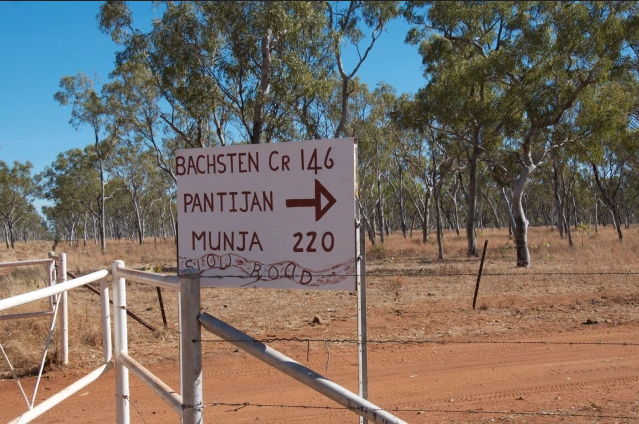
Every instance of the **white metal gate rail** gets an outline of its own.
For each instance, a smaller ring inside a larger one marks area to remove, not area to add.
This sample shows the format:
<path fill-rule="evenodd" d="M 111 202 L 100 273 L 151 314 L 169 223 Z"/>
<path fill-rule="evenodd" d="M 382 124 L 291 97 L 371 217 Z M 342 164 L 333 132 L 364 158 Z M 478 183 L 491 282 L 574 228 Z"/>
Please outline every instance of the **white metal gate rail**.
<path fill-rule="evenodd" d="M 56 254 L 53 252 L 48 252 L 49 259 L 41 259 L 0 263 L 0 268 L 11 267 L 17 267 L 41 265 L 45 265 L 47 269 L 47 282 L 48 286 L 52 286 L 58 283 L 66 281 L 66 253 Z M 68 319 L 67 296 L 66 291 L 60 295 L 60 361 L 63 365 L 67 365 L 69 360 L 68 355 Z M 0 320 L 7 320 L 53 316 L 56 309 L 57 301 L 56 295 L 49 297 L 49 310 L 43 311 L 5 315 L 1 315 Z M 55 269 L 56 263 L 61 273 L 60 278 L 57 278 Z"/>
<path fill-rule="evenodd" d="M 28 423 L 97 379 L 102 375 L 115 367 L 117 424 L 130 424 L 129 398 L 129 370 L 139 378 L 175 410 L 182 418 L 183 424 L 203 424 L 201 326 L 248 353 L 376 424 L 406 424 L 406 422 L 300 364 L 286 356 L 206 313 L 200 314 L 200 278 L 198 270 L 185 270 L 180 277 L 162 275 L 125 268 L 123 261 L 114 261 L 111 272 L 113 280 L 114 364 L 112 360 L 109 298 L 107 280 L 101 280 L 101 315 L 103 339 L 104 364 L 76 382 L 36 406 L 29 405 L 29 410 L 8 424 Z M 126 279 L 178 292 L 180 323 L 180 358 L 181 396 L 161 380 L 128 355 L 127 319 L 126 310 Z M 108 274 L 106 269 L 58 284 L 31 292 L 0 300 L 0 311 L 42 299 L 59 297 L 68 290 L 102 279 Z M 43 263 L 52 264 L 50 260 L 28 261 L 30 265 Z M 53 265 L 49 265 L 50 275 L 53 275 Z M 66 276 L 66 265 L 63 261 L 63 271 Z M 51 258 L 60 258 L 52 253 Z"/>
<path fill-rule="evenodd" d="M 47 272 L 47 285 L 51 286 L 55 284 L 54 270 L 55 264 L 54 259 L 51 258 L 47 259 L 41 259 L 0 263 L 0 268 L 9 268 L 41 265 L 45 265 Z M 49 309 L 45 311 L 7 315 L 0 316 L 0 320 L 6 320 L 26 318 L 49 316 L 53 316 L 55 297 L 52 295 L 49 299 Z"/>
<path fill-rule="evenodd" d="M 109 311 L 108 288 L 107 283 L 105 279 L 101 283 L 101 317 L 103 337 L 103 344 L 104 364 L 95 370 L 66 388 L 35 406 L 35 396 L 37 388 L 37 381 L 31 404 L 27 401 L 29 410 L 10 422 L 9 424 L 28 423 L 94 381 L 114 367 L 111 361 L 111 341 Z M 109 275 L 105 269 L 78 278 L 23 294 L 0 300 L 0 312 L 15 307 L 39 300 L 54 297 L 59 298 L 69 290 L 100 280 Z M 56 306 L 53 313 L 54 319 L 58 306 Z M 43 370 L 41 365 L 40 374 Z"/>
<path fill-rule="evenodd" d="M 130 424 L 129 397 L 129 370 L 171 406 L 181 417 L 184 424 L 199 424 L 203 423 L 201 342 L 201 328 L 198 321 L 200 310 L 200 282 L 199 273 L 191 273 L 183 271 L 180 277 L 162 275 L 124 268 L 124 261 L 115 261 L 112 266 L 113 286 L 115 366 L 116 372 L 116 412 L 118 424 Z M 126 279 L 178 292 L 179 296 L 180 318 L 181 325 L 180 336 L 181 395 L 178 394 L 161 380 L 128 355 L 127 321 L 126 308 Z"/>
<path fill-rule="evenodd" d="M 60 314 L 60 357 L 62 365 L 67 365 L 69 361 L 68 334 L 68 311 L 67 292 L 65 291 L 60 296 L 60 305 L 61 309 Z M 51 274 L 51 279 L 55 281 L 55 283 L 61 283 L 67 281 L 67 270 L 66 253 L 55 254 L 52 250 L 48 255 L 55 263 L 57 267 L 57 274 L 55 268 Z"/>
<path fill-rule="evenodd" d="M 222 321 L 206 313 L 201 313 L 199 320 L 203 327 L 217 336 L 258 359 L 275 368 L 314 390 L 376 424 L 406 424 L 406 422 L 337 384 L 281 353 L 269 347 Z"/>

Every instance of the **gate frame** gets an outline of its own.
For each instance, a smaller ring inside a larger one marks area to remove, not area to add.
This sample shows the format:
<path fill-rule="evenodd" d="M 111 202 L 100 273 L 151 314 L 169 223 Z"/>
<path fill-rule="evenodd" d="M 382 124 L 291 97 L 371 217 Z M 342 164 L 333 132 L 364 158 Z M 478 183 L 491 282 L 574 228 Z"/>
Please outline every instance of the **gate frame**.
<path fill-rule="evenodd" d="M 47 285 L 50 287 L 63 282 L 67 281 L 66 270 L 67 266 L 65 253 L 56 254 L 52 251 L 49 251 L 47 259 L 40 259 L 0 263 L 0 268 L 14 268 L 26 266 L 45 265 L 47 270 Z M 69 361 L 68 336 L 68 311 L 67 292 L 65 291 L 60 296 L 58 308 L 60 312 L 60 335 L 60 361 L 62 365 L 68 365 Z M 0 320 L 8 320 L 53 316 L 58 301 L 56 296 L 49 296 L 49 310 L 27 313 L 22 313 L 6 315 L 1 315 Z M 56 267 L 59 270 L 56 276 Z"/>
<path fill-rule="evenodd" d="M 199 270 L 183 270 L 180 277 L 168 276 L 125 268 L 125 263 L 119 259 L 112 263 L 114 322 L 115 375 L 116 416 L 118 424 L 130 424 L 129 370 L 151 389 L 181 417 L 184 424 L 203 424 L 201 329 L 198 319 L 200 314 L 200 281 Z M 126 284 L 127 280 L 145 284 L 178 292 L 179 300 L 181 329 L 180 334 L 180 369 L 181 395 L 179 395 L 160 379 L 128 355 L 126 300 Z"/>
<path fill-rule="evenodd" d="M 0 300 L 0 311 L 8 309 L 35 301 L 61 295 L 69 290 L 88 284 L 95 281 L 101 280 L 101 319 L 102 327 L 104 364 L 74 383 L 35 406 L 29 404 L 29 410 L 8 423 L 11 424 L 20 424 L 27 423 L 38 417 L 91 383 L 113 368 L 111 343 L 110 320 L 108 296 L 108 283 L 104 278 L 109 274 L 105 269 L 81 277 L 47 287 Z"/>
<path fill-rule="evenodd" d="M 114 351 L 112 355 L 109 307 L 108 282 L 104 279 L 109 273 L 103 270 L 41 289 L 0 300 L 0 311 L 41 299 L 49 298 L 52 306 L 56 295 L 60 299 L 69 290 L 101 279 L 101 314 L 103 337 L 104 364 L 95 370 L 9 423 L 14 424 L 30 422 L 114 368 L 116 372 L 116 412 L 118 424 L 130 424 L 129 396 L 129 370 L 138 377 L 180 415 L 184 424 L 201 424 L 203 419 L 201 326 L 248 353 L 301 382 L 305 385 L 342 405 L 360 416 L 360 422 L 368 420 L 376 424 L 406 424 L 405 422 L 368 401 L 273 349 L 206 313 L 200 313 L 200 276 L 198 270 L 191 269 L 182 271 L 180 276 L 168 276 L 125 268 L 124 261 L 113 261 L 111 270 L 113 287 Z M 126 284 L 126 279 L 178 292 L 180 314 L 180 366 L 181 396 L 149 371 L 128 355 Z M 50 285 L 53 281 L 55 261 L 59 261 L 62 274 L 66 278 L 66 255 L 49 252 L 50 259 L 0 264 L 0 266 L 14 266 L 47 264 L 50 278 Z M 360 363 L 360 391 L 366 388 L 365 369 L 366 333 L 359 331 L 359 352 L 364 354 L 364 361 Z M 358 303 L 360 315 L 359 325 L 365 324 L 365 292 L 360 286 Z M 357 259 L 363 267 L 365 253 L 360 251 Z M 359 272 L 358 285 L 363 285 L 363 273 Z M 48 315 L 56 312 L 44 311 L 41 315 Z M 359 237 L 361 230 L 361 224 L 356 230 Z M 358 238 L 358 248 L 363 240 Z M 63 303 L 58 301 L 58 308 Z"/>

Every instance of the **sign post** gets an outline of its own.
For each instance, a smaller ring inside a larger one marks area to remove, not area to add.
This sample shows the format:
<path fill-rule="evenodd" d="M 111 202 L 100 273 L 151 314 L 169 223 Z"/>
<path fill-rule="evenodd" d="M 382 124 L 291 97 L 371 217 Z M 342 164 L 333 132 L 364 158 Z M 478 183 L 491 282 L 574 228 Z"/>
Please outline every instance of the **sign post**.
<path fill-rule="evenodd" d="M 179 234 L 178 239 L 178 271 L 192 268 L 200 270 L 202 286 L 279 288 L 283 289 L 356 290 L 357 258 L 353 219 L 355 215 L 357 145 L 354 138 L 285 143 L 235 146 L 177 150 L 176 159 Z"/>
<path fill-rule="evenodd" d="M 358 255 L 357 282 L 358 316 L 358 372 L 359 394 L 363 399 L 368 399 L 367 357 L 367 324 L 366 320 L 367 316 L 366 288 L 365 277 L 365 231 L 364 229 L 365 223 L 360 217 L 356 222 L 356 239 Z M 367 424 L 368 420 L 360 415 L 359 424 Z"/>
<path fill-rule="evenodd" d="M 176 156 L 178 212 L 178 273 L 188 269 L 199 270 L 202 287 L 255 287 L 259 288 L 337 290 L 358 291 L 358 331 L 359 393 L 364 399 L 368 398 L 365 266 L 365 233 L 355 203 L 357 195 L 357 144 L 354 138 L 287 143 L 248 145 L 178 150 Z M 369 422 L 361 417 L 360 424 Z"/>

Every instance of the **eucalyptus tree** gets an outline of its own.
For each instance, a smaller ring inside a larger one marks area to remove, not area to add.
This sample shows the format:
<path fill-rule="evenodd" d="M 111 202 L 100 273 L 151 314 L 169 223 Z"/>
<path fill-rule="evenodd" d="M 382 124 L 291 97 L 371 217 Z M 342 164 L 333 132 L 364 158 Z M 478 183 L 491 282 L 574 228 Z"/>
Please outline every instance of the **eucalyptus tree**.
<path fill-rule="evenodd" d="M 380 241 L 384 243 L 384 230 L 387 226 L 387 222 L 385 209 L 387 193 L 386 185 L 390 185 L 393 191 L 398 190 L 390 179 L 389 165 L 397 154 L 395 143 L 395 127 L 391 114 L 396 101 L 394 89 L 390 85 L 381 82 L 371 93 L 365 84 L 360 86 L 353 102 L 358 105 L 355 111 L 352 126 L 353 134 L 357 135 L 359 144 L 364 148 L 363 152 L 372 155 L 371 162 L 375 174 L 376 204 L 377 221 L 380 232 Z M 406 229 L 404 203 L 398 191 L 400 209 L 400 213 L 404 234 Z"/>
<path fill-rule="evenodd" d="M 325 56 L 327 39 L 324 29 L 323 3 L 318 2 L 204 2 L 201 7 L 207 27 L 217 31 L 222 35 L 217 52 L 219 61 L 214 78 L 220 91 L 233 111 L 235 125 L 240 127 L 252 144 L 290 139 L 293 133 L 291 113 L 301 97 L 311 95 L 322 85 L 321 80 L 326 73 L 317 73 L 315 67 L 320 64 L 317 59 Z"/>
<path fill-rule="evenodd" d="M 429 235 L 430 212 L 433 189 L 432 173 L 430 171 L 428 165 L 428 147 L 417 133 L 412 133 L 402 141 L 407 144 L 406 152 L 404 157 L 408 166 L 408 180 L 413 189 L 406 192 L 408 196 L 419 216 L 422 226 L 422 242 L 427 244 Z"/>
<path fill-rule="evenodd" d="M 352 89 L 350 85 L 352 80 L 368 56 L 376 41 L 383 33 L 389 21 L 400 15 L 400 2 L 396 1 L 373 2 L 361 1 L 336 2 L 332 1 L 326 1 L 326 9 L 328 34 L 332 40 L 332 47 L 338 72 L 341 80 L 341 87 L 339 113 L 339 118 L 333 137 L 337 138 L 343 135 L 348 119 L 348 102 Z M 351 69 L 346 68 L 343 59 L 343 44 L 350 44 L 354 46 L 357 53 L 355 63 Z M 370 30 L 370 38 L 366 37 L 365 30 Z M 359 50 L 361 44 L 363 51 Z"/>
<path fill-rule="evenodd" d="M 76 240 L 78 236 L 77 233 L 81 230 L 83 234 L 84 244 L 86 245 L 87 228 L 86 225 L 81 227 L 81 220 L 87 214 L 79 214 L 77 209 L 71 207 L 67 204 L 58 204 L 51 206 L 43 206 L 42 211 L 48 224 L 49 230 L 57 240 L 63 239 L 68 240 Z M 96 244 L 99 237 L 95 237 Z"/>
<path fill-rule="evenodd" d="M 550 151 L 559 149 L 568 144 L 581 142 L 585 137 L 600 130 L 597 125 L 582 125 L 575 131 L 552 131 L 555 136 L 549 137 L 549 130 L 571 120 L 569 112 L 575 111 L 577 121 L 583 117 L 581 105 L 587 93 L 604 85 L 608 80 L 628 71 L 634 59 L 628 55 L 626 48 L 628 42 L 633 43 L 638 36 L 637 5 L 632 2 L 625 3 L 607 2 L 585 2 L 581 3 L 538 3 L 520 10 L 529 18 L 524 22 L 513 21 L 516 32 L 508 51 L 516 60 L 509 59 L 504 63 L 513 62 L 508 73 L 501 73 L 508 82 L 504 89 L 506 96 L 512 96 L 520 106 L 521 126 L 514 132 L 512 137 L 520 158 L 520 171 L 514 182 L 513 202 L 518 248 L 518 266 L 530 266 L 530 259 L 527 243 L 527 222 L 521 206 L 521 200 L 525 184 Z M 609 123 L 598 122 L 605 127 Z"/>
<path fill-rule="evenodd" d="M 517 266 L 531 266 L 527 238 L 528 223 L 522 204 L 525 186 L 537 168 L 551 151 L 559 149 L 567 144 L 580 142 L 593 128 L 583 129 L 582 133 L 571 132 L 567 137 L 550 137 L 549 131 L 554 127 L 568 121 L 565 115 L 572 110 L 579 112 L 579 104 L 585 92 L 632 68 L 635 54 L 628 46 L 636 44 L 639 26 L 637 15 L 638 5 L 634 2 L 472 2 L 450 2 L 429 6 L 441 12 L 440 19 L 449 24 L 452 31 L 441 36 L 440 51 L 446 51 L 454 43 L 463 43 L 475 49 L 481 57 L 487 56 L 485 75 L 497 85 L 496 94 L 503 105 L 501 127 L 506 149 L 518 165 L 517 173 L 511 173 L 513 188 L 513 210 L 517 248 Z M 475 26 L 467 24 L 473 13 L 487 14 L 490 25 L 478 32 Z M 472 60 L 466 60 L 465 65 L 472 66 Z"/>
<path fill-rule="evenodd" d="M 581 224 L 581 230 L 587 230 L 590 234 L 590 227 L 593 223 L 594 202 L 591 196 L 590 177 L 590 171 L 587 165 L 580 161 L 578 156 L 575 161 L 577 165 L 577 170 L 575 174 L 575 183 L 572 195 L 572 207 L 574 214 L 574 222 L 576 230 Z"/>
<path fill-rule="evenodd" d="M 156 202 L 160 201 L 162 196 L 166 194 L 166 182 L 163 178 L 162 171 L 155 165 L 152 153 L 137 146 L 131 144 L 127 146 L 121 146 L 109 165 L 109 171 L 129 196 L 131 209 L 134 213 L 136 230 L 139 244 L 144 243 L 147 218 L 151 209 Z"/>
<path fill-rule="evenodd" d="M 93 79 L 80 72 L 74 76 L 63 76 L 60 81 L 60 91 L 55 93 L 54 99 L 63 106 L 72 105 L 70 124 L 77 129 L 87 125 L 90 129 L 94 140 L 91 149 L 85 150 L 91 161 L 97 168 L 100 183 L 99 196 L 96 206 L 97 210 L 91 210 L 99 220 L 100 239 L 102 251 L 106 250 L 105 225 L 105 204 L 106 198 L 105 194 L 107 179 L 105 172 L 106 162 L 113 151 L 119 129 L 119 122 L 109 122 L 109 118 L 114 116 L 109 115 L 105 98 L 95 90 Z M 110 133 L 106 136 L 107 127 L 110 127 Z"/>
<path fill-rule="evenodd" d="M 574 246 L 573 238 L 571 228 L 571 220 L 575 227 L 578 223 L 576 216 L 576 205 L 574 199 L 575 189 L 578 179 L 578 172 L 579 174 L 578 164 L 574 156 L 565 161 L 565 169 L 561 174 L 561 196 L 562 202 L 561 221 L 568 238 L 569 246 L 572 247 Z"/>
<path fill-rule="evenodd" d="M 129 114 L 133 129 L 153 145 L 157 153 L 161 153 L 162 132 L 167 129 L 172 132 L 179 147 L 203 147 L 212 144 L 215 134 L 214 130 L 216 123 L 224 145 L 225 116 L 220 94 L 213 80 L 205 76 L 206 63 L 200 63 L 201 59 L 215 57 L 217 42 L 217 31 L 206 32 L 197 5 L 192 2 L 168 3 L 161 19 L 156 20 L 149 32 L 145 33 L 135 28 L 132 13 L 125 1 L 107 1 L 101 5 L 98 20 L 101 31 L 110 35 L 115 43 L 124 49 L 116 54 L 116 68 L 113 72 L 110 92 L 120 104 L 120 110 Z M 164 165 L 170 162 L 170 158 L 164 158 Z"/>
<path fill-rule="evenodd" d="M 429 233 L 430 211 L 434 183 L 430 169 L 429 161 L 431 156 L 430 147 L 426 140 L 424 125 L 425 118 L 422 112 L 423 103 L 416 101 L 414 96 L 403 94 L 397 101 L 393 114 L 393 118 L 398 128 L 395 134 L 398 139 L 397 146 L 403 159 L 407 166 L 407 176 L 411 190 L 407 191 L 408 198 L 413 205 L 422 223 L 422 242 L 427 244 Z"/>
<path fill-rule="evenodd" d="M 176 207 L 171 197 L 171 190 L 167 189 L 163 191 L 160 189 L 157 194 L 160 200 L 154 203 L 150 209 L 148 214 L 149 234 L 154 237 L 154 242 L 159 237 L 164 240 L 175 235 L 175 218 L 173 214 Z M 167 186 L 170 185 L 168 179 L 167 182 Z"/>
<path fill-rule="evenodd" d="M 596 87 L 584 96 L 582 103 L 583 114 L 578 122 L 580 126 L 597 128 L 587 143 L 581 146 L 581 158 L 591 168 L 594 186 L 598 188 L 601 200 L 610 211 L 620 241 L 623 241 L 620 210 L 623 203 L 623 194 L 625 182 L 624 173 L 628 165 L 636 162 L 639 155 L 637 144 L 639 133 L 632 123 L 632 115 L 637 103 L 637 96 L 639 92 L 639 82 L 633 73 L 625 73 Z"/>
<path fill-rule="evenodd" d="M 639 179 L 637 179 L 637 172 L 639 171 L 639 167 L 637 167 L 637 158 L 635 155 L 635 160 L 629 161 L 622 174 L 622 177 L 624 181 L 623 202 L 624 216 L 625 225 L 624 226 L 627 231 L 630 228 L 631 216 L 637 209 L 639 197 Z"/>
<path fill-rule="evenodd" d="M 569 226 L 571 205 L 570 204 L 572 194 L 573 196 L 574 179 L 577 172 L 576 165 L 576 161 L 574 149 L 566 149 L 563 151 L 554 151 L 549 154 L 545 163 L 539 166 L 541 173 L 540 178 L 552 188 L 554 200 L 555 218 L 555 224 L 561 238 L 563 239 L 565 234 L 569 236 L 569 245 L 572 246 L 572 240 Z"/>
<path fill-rule="evenodd" d="M 407 164 L 409 180 L 414 189 L 413 193 L 422 193 L 422 196 L 414 197 L 408 192 L 413 204 L 420 215 L 422 221 L 423 243 L 428 242 L 428 230 L 431 199 L 434 200 L 436 233 L 439 251 L 439 259 L 443 259 L 443 242 L 442 203 L 446 193 L 445 184 L 448 178 L 455 175 L 460 168 L 457 152 L 449 140 L 448 135 L 442 128 L 419 97 L 424 91 L 419 92 L 416 100 L 410 96 L 402 96 L 397 103 L 393 116 L 399 127 L 403 129 L 403 136 L 398 145 Z"/>
<path fill-rule="evenodd" d="M 121 126 L 122 139 L 119 144 L 123 146 L 127 142 L 145 146 L 145 150 L 152 152 L 157 167 L 170 176 L 175 183 L 177 179 L 174 171 L 173 160 L 176 149 L 184 144 L 179 141 L 187 134 L 182 130 L 177 134 L 162 118 L 166 119 L 160 106 L 161 92 L 155 84 L 151 72 L 142 64 L 130 61 L 119 65 L 111 74 L 111 80 L 104 88 L 110 113 Z M 177 112 L 174 107 L 172 121 L 174 128 L 184 121 L 184 115 Z"/>
<path fill-rule="evenodd" d="M 117 55 L 118 68 L 133 62 L 145 67 L 161 101 L 168 106 L 159 111 L 158 118 L 174 133 L 181 147 L 202 147 L 219 144 L 226 145 L 234 132 L 253 143 L 287 140 L 294 131 L 292 113 L 300 97 L 311 94 L 320 81 L 310 58 L 325 55 L 326 37 L 323 2 L 162 2 L 164 12 L 147 34 L 134 28 L 131 12 L 126 2 L 105 2 L 98 17 L 100 28 L 125 49 Z M 227 131 L 228 124 L 237 131 Z"/>
<path fill-rule="evenodd" d="M 403 237 L 407 238 L 408 225 L 407 225 L 406 184 L 405 182 L 407 165 L 405 159 L 401 156 L 400 151 L 396 150 L 394 151 L 390 162 L 388 175 L 384 177 L 391 188 L 393 195 L 399 211 L 399 222 Z"/>
<path fill-rule="evenodd" d="M 459 227 L 459 215 L 458 194 L 460 187 L 460 179 L 457 178 L 453 178 L 448 187 L 447 192 L 448 196 L 453 207 L 452 211 L 454 219 L 454 225 L 451 224 L 455 231 L 458 236 L 460 234 Z"/>
<path fill-rule="evenodd" d="M 131 197 L 129 193 L 123 188 L 124 184 L 122 180 L 118 178 L 112 181 L 113 186 L 119 188 L 113 192 L 113 199 L 107 206 L 108 213 L 107 216 L 108 218 L 106 227 L 108 237 L 117 240 L 125 239 L 139 243 L 139 234 L 136 210 Z"/>
<path fill-rule="evenodd" d="M 295 98 L 294 111 L 299 133 L 305 138 L 336 138 L 352 134 L 351 118 L 353 97 L 358 89 L 357 74 L 365 62 L 378 39 L 384 32 L 389 22 L 400 15 L 400 2 L 394 1 L 377 2 L 357 1 L 338 2 L 334 1 L 308 2 L 320 5 L 323 9 L 323 19 L 322 33 L 316 35 L 316 42 L 313 48 L 298 49 L 298 58 L 310 68 L 310 82 L 296 88 L 302 95 Z M 346 49 L 354 50 L 356 56 L 352 62 L 344 59 Z"/>
<path fill-rule="evenodd" d="M 426 141 L 430 149 L 429 163 L 430 163 L 429 171 L 432 184 L 434 203 L 435 201 L 436 223 L 438 250 L 438 258 L 442 261 L 444 256 L 443 245 L 442 204 L 442 190 L 445 179 L 451 175 L 454 171 L 455 157 L 446 150 L 447 144 L 446 135 L 441 132 L 439 128 L 431 123 L 425 130 L 426 137 Z"/>
<path fill-rule="evenodd" d="M 374 244 L 376 235 L 376 227 L 380 233 L 380 241 L 384 243 L 385 212 L 384 207 L 386 201 L 385 197 L 386 169 L 385 164 L 388 157 L 388 148 L 387 143 L 389 134 L 388 123 L 388 106 L 392 101 L 394 94 L 389 86 L 382 84 L 372 92 L 367 85 L 361 83 L 356 77 L 352 86 L 351 101 L 348 105 L 352 118 L 346 127 L 348 131 L 356 137 L 358 142 L 358 193 L 361 212 L 368 225 L 370 239 Z"/>
<path fill-rule="evenodd" d="M 41 216 L 36 210 L 32 203 L 29 206 L 30 211 L 26 213 L 23 219 L 18 224 L 16 228 L 20 238 L 25 243 L 30 240 L 43 240 L 48 239 L 50 235 L 47 230 L 46 223 Z"/>
<path fill-rule="evenodd" d="M 624 177 L 627 165 L 631 158 L 629 157 L 633 154 L 611 143 L 603 146 L 603 151 L 598 161 L 592 159 L 590 162 L 595 184 L 599 191 L 601 199 L 610 211 L 617 233 L 619 241 L 623 241 L 622 223 L 620 210 L 623 208 L 624 186 L 627 180 Z M 633 145 L 633 150 L 637 148 Z"/>
<path fill-rule="evenodd" d="M 376 221 L 374 218 L 375 214 L 377 197 L 375 193 L 377 174 L 375 171 L 376 155 L 373 144 L 368 142 L 364 137 L 358 138 L 358 155 L 357 168 L 358 176 L 357 199 L 358 207 L 371 243 L 376 245 Z"/>
<path fill-rule="evenodd" d="M 464 155 L 467 163 L 466 172 L 468 180 L 464 191 L 467 211 L 466 220 L 467 255 L 478 256 L 476 235 L 475 231 L 478 199 L 478 165 L 483 151 L 493 150 L 499 145 L 504 116 L 500 112 L 505 106 L 495 94 L 498 86 L 493 80 L 491 69 L 494 56 L 499 54 L 504 30 L 503 17 L 509 7 L 504 4 L 485 2 L 407 2 L 403 13 L 413 26 L 407 36 L 407 42 L 418 45 L 425 66 L 424 73 L 429 82 L 420 92 L 418 98 L 437 122 L 440 130 L 445 132 L 451 143 L 459 145 L 460 153 Z"/>
<path fill-rule="evenodd" d="M 15 248 L 14 243 L 16 239 L 15 229 L 18 224 L 29 217 L 28 216 L 36 211 L 31 202 L 38 196 L 38 187 L 31 174 L 32 165 L 29 161 L 22 163 L 15 161 L 12 167 L 0 159 L 0 216 L 6 228 L 6 237 L 7 247 Z"/>
<path fill-rule="evenodd" d="M 93 146 L 89 145 L 83 150 L 75 148 L 58 154 L 55 161 L 41 173 L 37 175 L 37 180 L 43 192 L 43 197 L 52 202 L 53 206 L 45 208 L 45 214 L 50 222 L 54 222 L 54 230 L 59 234 L 59 230 L 65 229 L 69 239 L 76 239 L 76 228 L 84 219 L 83 234 L 86 242 L 88 214 L 97 221 L 98 227 L 96 237 L 101 241 L 103 248 L 106 244 L 106 221 L 103 220 L 106 215 L 106 203 L 113 195 L 113 185 L 108 179 L 108 175 L 101 174 L 100 170 L 96 167 L 97 157 Z"/>

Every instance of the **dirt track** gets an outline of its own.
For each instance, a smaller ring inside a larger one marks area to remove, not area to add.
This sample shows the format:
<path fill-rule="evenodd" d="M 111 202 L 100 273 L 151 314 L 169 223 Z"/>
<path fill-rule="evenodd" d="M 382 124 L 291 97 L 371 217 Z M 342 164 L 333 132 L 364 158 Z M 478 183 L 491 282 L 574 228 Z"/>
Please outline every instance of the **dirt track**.
<path fill-rule="evenodd" d="M 370 400 L 388 410 L 400 409 L 395 414 L 410 423 L 507 421 L 536 423 L 559 422 L 628 422 L 639 419 L 639 346 L 540 344 L 470 344 L 456 342 L 443 344 L 407 345 L 379 345 L 370 347 Z M 243 403 L 300 405 L 337 407 L 339 406 L 242 352 L 235 352 L 232 347 L 215 343 L 206 345 L 204 352 L 205 403 Z M 205 422 L 324 423 L 355 423 L 358 417 L 345 410 L 217 405 L 205 408 Z M 51 423 L 103 423 L 115 421 L 113 372 L 79 393 L 37 421 Z M 357 374 L 357 356 L 354 347 L 332 345 L 329 368 L 325 371 L 327 354 L 322 342 L 311 348 L 309 366 L 351 390 L 356 390 Z M 131 423 L 179 423 L 175 414 L 131 375 Z M 639 328 L 632 326 L 617 327 L 585 326 L 568 334 L 542 338 L 553 342 L 626 342 L 636 340 Z M 0 388 L 4 399 L 0 415 L 0 421 L 5 422 L 25 410 L 13 381 L 1 381 Z M 82 370 L 50 372 L 42 384 L 40 400 L 78 378 Z M 178 364 L 173 361 L 163 361 L 148 367 L 173 387 L 178 388 Z M 306 364 L 306 345 L 280 347 L 296 360 Z M 542 340 L 539 335 L 516 338 L 522 341 Z M 27 387 L 32 387 L 34 378 L 23 380 Z M 554 413 L 562 416 L 550 416 L 543 413 Z"/>

